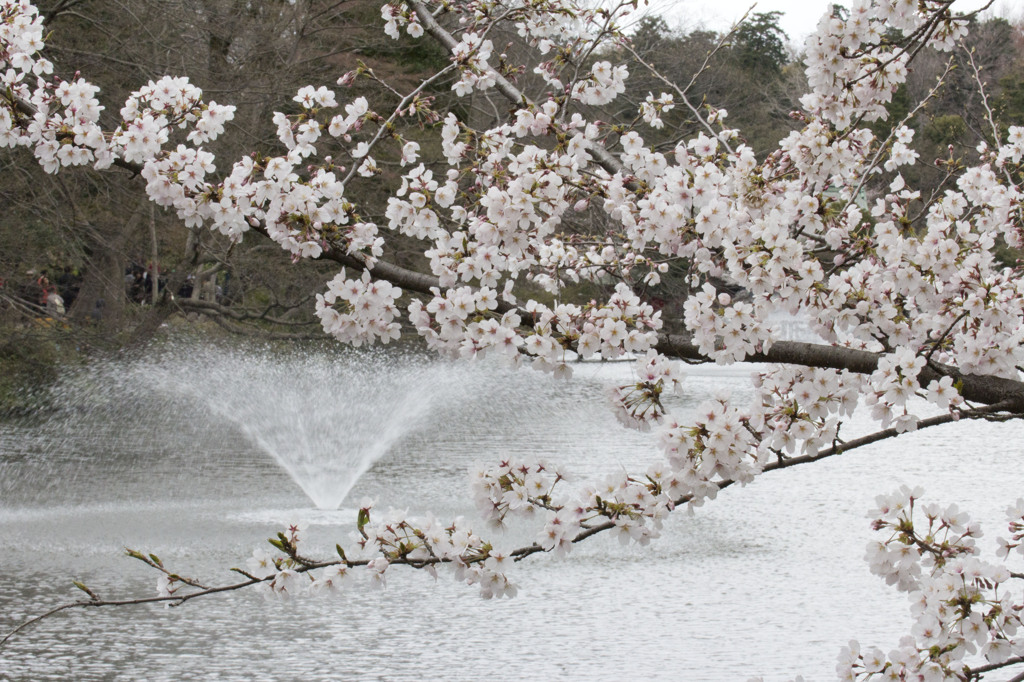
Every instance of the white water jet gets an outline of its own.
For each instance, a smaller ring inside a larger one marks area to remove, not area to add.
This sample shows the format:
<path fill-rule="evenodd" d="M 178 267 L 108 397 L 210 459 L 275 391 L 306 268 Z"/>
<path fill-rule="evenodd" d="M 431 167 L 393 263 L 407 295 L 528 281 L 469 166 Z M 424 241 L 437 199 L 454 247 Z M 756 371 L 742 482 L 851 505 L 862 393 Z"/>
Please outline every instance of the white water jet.
<path fill-rule="evenodd" d="M 397 443 L 425 425 L 431 416 L 440 414 L 460 390 L 461 381 L 443 364 L 407 357 L 398 352 L 292 353 L 204 349 L 184 357 L 169 354 L 155 361 L 134 364 L 130 371 L 138 379 L 159 393 L 184 396 L 215 418 L 231 422 L 261 450 L 272 456 L 320 510 L 337 510 L 358 479 Z"/>

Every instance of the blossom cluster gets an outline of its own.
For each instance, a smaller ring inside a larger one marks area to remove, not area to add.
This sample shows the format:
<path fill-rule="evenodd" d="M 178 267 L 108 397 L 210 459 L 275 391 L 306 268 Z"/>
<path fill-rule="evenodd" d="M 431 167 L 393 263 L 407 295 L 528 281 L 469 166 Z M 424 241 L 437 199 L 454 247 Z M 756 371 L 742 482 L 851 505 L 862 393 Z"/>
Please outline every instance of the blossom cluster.
<path fill-rule="evenodd" d="M 608 61 L 599 61 L 592 66 L 590 78 L 578 80 L 572 91 L 572 97 L 584 104 L 597 106 L 609 103 L 625 91 L 625 82 L 628 77 L 628 69 L 623 65 L 614 66 Z"/>
<path fill-rule="evenodd" d="M 592 302 L 586 306 L 563 304 L 551 307 L 533 300 L 527 302 L 522 311 L 530 319 L 529 332 L 522 331 L 523 319 L 518 311 L 499 312 L 498 292 L 485 286 L 477 289 L 466 286 L 444 291 L 435 290 L 433 299 L 425 304 L 417 299 L 410 305 L 410 319 L 429 346 L 440 352 L 455 356 L 480 357 L 496 347 L 515 364 L 522 362 L 523 356 L 532 357 L 534 367 L 566 378 L 573 373 L 568 361 L 578 358 L 588 359 L 599 353 L 604 358 L 615 358 L 627 353 L 647 353 L 657 340 L 657 331 L 661 326 L 660 314 L 623 284 L 619 284 L 606 304 Z"/>
<path fill-rule="evenodd" d="M 938 680 L 963 679 L 969 668 L 970 656 L 980 655 L 990 664 L 1000 664 L 1024 653 L 1024 641 L 1019 640 L 1024 604 L 1010 586 L 1011 573 L 1005 566 L 981 560 L 975 540 L 982 535 L 979 526 L 955 505 L 943 506 L 921 503 L 922 491 L 904 486 L 897 492 L 877 497 L 878 508 L 871 513 L 874 529 L 888 535 L 884 540 L 870 542 L 866 553 L 872 571 L 910 595 L 914 624 L 909 635 L 903 638 L 895 649 L 886 654 L 876 647 L 863 650 L 855 640 L 841 652 L 836 669 L 840 679 Z M 1012 530 L 1024 511 L 1024 499 L 1007 510 Z"/>
<path fill-rule="evenodd" d="M 451 565 L 456 579 L 478 587 L 483 597 L 514 597 L 518 588 L 503 574 L 511 562 L 506 554 L 496 549 L 475 533 L 465 520 L 459 518 L 447 527 L 432 518 L 423 523 L 407 519 L 402 512 L 393 511 L 378 521 L 368 523 L 359 530 L 364 537 L 359 541 L 360 548 L 377 556 L 366 565 L 372 581 L 383 585 L 385 573 L 390 565 L 399 561 L 425 565 L 427 571 L 435 575 L 437 562 Z"/>
<path fill-rule="evenodd" d="M 685 377 L 678 365 L 652 349 L 637 359 L 634 366 L 635 382 L 631 384 L 612 387 L 611 392 L 611 401 L 618 419 L 627 426 L 641 430 L 649 430 L 653 425 L 662 423 L 664 417 L 667 413 L 667 408 L 662 399 L 662 395 L 679 394 Z"/>
<path fill-rule="evenodd" d="M 399 28 L 404 27 L 409 36 L 417 38 L 423 35 L 423 27 L 416 18 L 415 15 L 405 3 L 399 4 L 384 4 L 381 8 L 381 16 L 385 21 L 384 33 L 396 41 L 400 36 Z"/>
<path fill-rule="evenodd" d="M 495 74 L 487 62 L 493 50 L 493 45 L 491 41 L 474 32 L 463 34 L 462 39 L 452 50 L 453 58 L 460 67 L 461 79 L 452 85 L 452 90 L 460 97 L 470 94 L 474 89 L 481 90 L 487 90 L 495 85 Z"/>
<path fill-rule="evenodd" d="M 666 490 L 672 499 L 684 499 L 692 506 L 698 506 L 708 499 L 714 499 L 721 483 L 727 481 L 748 483 L 761 472 L 769 457 L 770 451 L 758 427 L 763 423 L 763 416 L 756 404 L 744 409 L 733 405 L 729 395 L 723 394 L 699 404 L 693 423 L 681 423 L 677 420 L 667 420 L 658 435 L 659 445 L 666 455 L 668 470 L 663 477 L 667 481 Z"/>
<path fill-rule="evenodd" d="M 873 391 L 866 394 L 864 402 L 872 408 L 872 415 L 885 429 L 892 421 L 897 431 L 915 430 L 918 418 L 908 411 L 907 401 L 922 390 L 917 377 L 925 365 L 925 359 L 904 348 L 892 354 L 883 355 L 879 360 L 878 368 L 869 378 L 869 383 Z M 954 389 L 952 377 L 947 376 L 929 383 L 927 396 L 930 401 L 944 408 L 957 407 L 964 401 Z"/>
<path fill-rule="evenodd" d="M 320 319 L 325 332 L 344 342 L 356 346 L 377 341 L 385 343 L 400 337 L 400 325 L 394 321 L 399 312 L 394 302 L 402 295 L 401 289 L 386 281 L 373 281 L 369 270 L 365 270 L 359 279 L 348 279 L 344 268 L 328 285 L 326 293 L 316 295 L 316 314 Z"/>
<path fill-rule="evenodd" d="M 886 117 L 885 104 L 890 101 L 897 85 L 905 81 L 910 52 L 890 44 L 883 38 L 887 31 L 898 30 L 907 35 L 920 35 L 920 29 L 934 16 L 920 10 L 922 6 L 937 9 L 946 5 L 940 2 L 918 3 L 911 0 L 888 0 L 881 2 L 860 0 L 851 4 L 845 19 L 833 14 L 825 14 L 819 22 L 817 32 L 809 36 L 805 44 L 807 69 L 812 93 L 804 97 L 803 104 L 840 128 L 847 128 L 852 120 L 862 115 L 868 121 Z M 939 50 L 950 50 L 965 33 L 967 21 L 949 16 L 923 33 L 927 44 Z M 843 60 L 832 57 L 841 51 L 848 55 Z"/>
<path fill-rule="evenodd" d="M 653 128 L 659 129 L 664 127 L 664 122 L 661 117 L 662 113 L 669 111 L 674 108 L 673 95 L 663 92 L 656 99 L 652 94 L 648 94 L 647 99 L 640 105 L 640 114 L 644 121 Z M 722 110 L 719 113 L 719 117 L 724 119 L 726 111 Z"/>
<path fill-rule="evenodd" d="M 774 452 L 788 454 L 797 454 L 815 456 L 822 450 L 834 444 L 838 436 L 842 418 L 852 416 L 857 406 L 863 383 L 862 376 L 850 372 L 825 369 L 816 369 L 810 372 L 800 370 L 791 366 L 779 366 L 757 376 L 756 380 L 761 398 L 767 438 Z"/>
<path fill-rule="evenodd" d="M 752 303 L 734 301 L 728 293 L 717 293 L 713 285 L 705 283 L 700 292 L 687 299 L 684 310 L 684 321 L 693 334 L 702 354 L 714 359 L 721 364 L 730 364 L 739 361 L 759 350 L 767 350 L 772 338 L 770 327 L 762 322 L 760 317 L 755 315 Z"/>
<path fill-rule="evenodd" d="M 588 485 L 573 491 L 559 485 L 568 478 L 564 472 L 546 462 L 504 460 L 496 465 L 478 468 L 471 474 L 471 486 L 476 507 L 493 526 L 504 527 L 512 516 L 537 520 L 542 524 L 535 539 L 534 548 L 563 557 L 570 553 L 575 543 L 599 524 L 604 522 L 623 543 L 635 542 L 642 545 L 659 535 L 663 520 L 674 505 L 669 490 L 664 486 L 666 473 L 664 467 L 652 466 L 644 477 L 633 477 L 623 473 L 610 475 L 597 485 Z"/>
<path fill-rule="evenodd" d="M 44 171 L 54 174 L 62 167 L 92 164 L 98 169 L 107 168 L 117 159 L 142 164 L 160 156 L 174 129 L 189 129 L 186 141 L 198 145 L 214 140 L 224 131 L 224 125 L 233 118 L 235 107 L 203 102 L 201 91 L 184 78 L 164 77 L 134 92 L 120 110 L 122 124 L 109 134 L 100 127 L 99 118 L 103 108 L 96 97 L 100 88 L 81 78 L 66 80 L 54 76 L 48 81 L 42 77 L 53 73 L 53 64 L 38 54 L 43 47 L 41 20 L 35 7 L 27 2 L 7 0 L 0 9 L 0 66 L 3 70 L 3 84 L 13 98 L 21 99 L 28 111 L 6 106 L 0 112 L 0 144 L 7 147 L 31 146 Z M 35 88 L 30 85 L 29 76 L 35 76 Z"/>

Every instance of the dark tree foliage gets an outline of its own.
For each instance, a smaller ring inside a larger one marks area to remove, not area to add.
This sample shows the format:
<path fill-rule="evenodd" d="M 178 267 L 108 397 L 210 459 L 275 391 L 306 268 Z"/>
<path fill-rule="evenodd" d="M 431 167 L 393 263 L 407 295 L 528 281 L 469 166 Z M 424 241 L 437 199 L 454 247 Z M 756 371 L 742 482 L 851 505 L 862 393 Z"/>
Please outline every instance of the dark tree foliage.
<path fill-rule="evenodd" d="M 788 114 L 800 106 L 796 99 L 803 91 L 802 66 L 790 60 L 786 35 L 778 25 L 782 12 L 756 13 L 730 35 L 704 30 L 698 30 L 683 34 L 672 31 L 661 17 L 648 17 L 639 22 L 632 38 L 632 46 L 641 59 L 651 64 L 686 91 L 690 101 L 696 105 L 704 104 L 728 111 L 730 123 L 743 131 L 755 153 L 764 154 L 795 127 Z M 652 139 L 664 138 L 669 144 L 696 131 L 696 122 L 681 105 L 665 117 L 665 130 L 651 134 Z M 637 104 L 649 94 L 670 90 L 664 84 L 646 75 L 642 68 L 630 68 L 634 75 L 627 83 L 629 105 Z M 616 114 L 633 117 L 636 113 L 623 110 Z M 622 62 L 629 64 L 631 58 L 623 55 Z M 694 73 L 700 74 L 691 82 Z"/>
<path fill-rule="evenodd" d="M 755 13 L 737 29 L 734 40 L 733 51 L 742 69 L 748 72 L 774 76 L 779 76 L 783 68 L 789 61 L 786 46 L 788 37 L 778 24 L 784 14 L 778 10 L 765 13 Z"/>

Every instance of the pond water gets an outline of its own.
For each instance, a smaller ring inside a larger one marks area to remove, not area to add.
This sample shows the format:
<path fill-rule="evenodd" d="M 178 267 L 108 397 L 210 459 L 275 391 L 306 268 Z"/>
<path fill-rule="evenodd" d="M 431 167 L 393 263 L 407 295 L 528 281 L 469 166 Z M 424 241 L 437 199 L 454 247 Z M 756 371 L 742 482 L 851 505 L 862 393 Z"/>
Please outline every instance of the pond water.
<path fill-rule="evenodd" d="M 552 680 L 599 679 L 706 680 L 832 678 L 837 652 L 851 638 L 889 650 L 909 627 L 907 600 L 870 574 L 862 555 L 871 535 L 866 515 L 876 496 L 904 483 L 925 485 L 928 500 L 959 503 L 985 525 L 987 542 L 1003 529 L 1002 509 L 1022 494 L 1018 470 L 1024 444 L 1020 425 L 973 423 L 931 429 L 806 467 L 765 475 L 747 488 L 729 489 L 693 515 L 670 516 L 662 538 L 641 549 L 601 536 L 579 546 L 565 559 L 536 555 L 510 571 L 520 593 L 514 600 L 486 601 L 442 571 L 439 580 L 394 566 L 386 590 L 352 589 L 337 598 L 267 602 L 255 593 L 230 593 L 171 608 L 144 606 L 64 612 L 27 629 L 0 650 L 0 679 L 55 680 L 303 679 L 308 680 Z M 605 405 L 605 387 L 628 380 L 628 364 L 580 365 L 570 384 L 527 370 L 511 373 L 484 364 L 441 368 L 380 356 L 329 356 L 281 359 L 284 372 L 267 354 L 218 356 L 188 353 L 97 371 L 69 385 L 66 408 L 46 419 L 0 424 L 0 633 L 60 603 L 80 598 L 70 580 L 81 580 L 104 598 L 154 595 L 156 574 L 122 554 L 124 546 L 154 553 L 178 573 L 217 583 L 234 582 L 230 572 L 287 523 L 307 519 L 310 546 L 327 556 L 337 541 L 349 542 L 358 499 L 373 497 L 379 510 L 394 507 L 445 518 L 477 516 L 466 493 L 469 466 L 511 455 L 543 455 L 588 481 L 623 469 L 641 472 L 656 456 L 650 435 L 623 430 Z M 295 424 L 312 411 L 319 416 L 300 451 L 321 448 L 317 457 L 345 456 L 388 423 L 406 421 L 401 433 L 388 433 L 389 447 L 351 466 L 366 467 L 337 511 L 316 509 L 280 462 L 282 455 L 261 435 L 276 419 Z M 677 408 L 684 412 L 716 389 L 749 394 L 748 369 L 692 367 Z M 231 385 L 211 367 L 238 362 L 271 368 Z M 513 545 L 528 543 L 534 530 L 511 530 L 501 541 Z M 209 387 L 205 392 L 179 390 L 172 378 Z M 253 412 L 244 406 L 275 400 L 280 409 Z M 392 370 L 396 363 L 417 380 L 404 384 Z M 409 413 L 387 412 L 413 395 Z"/>

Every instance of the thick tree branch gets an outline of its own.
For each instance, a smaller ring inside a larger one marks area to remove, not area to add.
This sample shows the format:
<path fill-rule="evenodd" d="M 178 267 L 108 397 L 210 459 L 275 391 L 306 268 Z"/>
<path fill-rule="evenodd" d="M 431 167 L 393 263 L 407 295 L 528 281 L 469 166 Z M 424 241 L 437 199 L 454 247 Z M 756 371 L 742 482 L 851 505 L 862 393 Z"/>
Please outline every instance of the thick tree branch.
<path fill-rule="evenodd" d="M 768 350 L 747 355 L 744 361 L 775 363 L 844 370 L 861 374 L 869 374 L 876 371 L 881 354 L 832 345 L 790 341 L 777 341 Z M 1024 413 L 1024 382 L 1005 378 L 961 373 L 957 368 L 933 362 L 931 367 L 925 367 L 918 376 L 919 383 L 925 387 L 932 381 L 949 375 L 961 383 L 960 393 L 966 400 L 987 405 L 1003 404 L 1007 410 Z M 689 337 L 680 335 L 665 335 L 657 345 L 657 350 L 665 355 L 703 362 L 710 362 L 709 358 L 703 355 Z"/>
<path fill-rule="evenodd" d="M 313 341 L 324 339 L 322 333 L 300 333 L 274 332 L 238 323 L 233 323 L 219 315 L 210 315 L 213 322 L 223 329 L 232 334 L 242 336 L 257 337 L 262 340 Z"/>
<path fill-rule="evenodd" d="M 995 663 L 987 664 L 972 668 L 968 668 L 965 672 L 967 679 L 980 679 L 982 674 L 1002 669 L 1008 666 L 1021 664 L 1024 663 L 1024 656 L 1016 656 L 1008 659 L 1000 663 Z M 1008 682 L 1024 682 L 1024 672 L 1006 681 Z"/>

